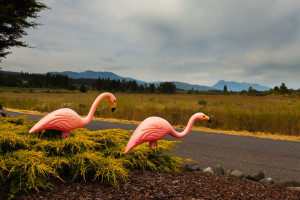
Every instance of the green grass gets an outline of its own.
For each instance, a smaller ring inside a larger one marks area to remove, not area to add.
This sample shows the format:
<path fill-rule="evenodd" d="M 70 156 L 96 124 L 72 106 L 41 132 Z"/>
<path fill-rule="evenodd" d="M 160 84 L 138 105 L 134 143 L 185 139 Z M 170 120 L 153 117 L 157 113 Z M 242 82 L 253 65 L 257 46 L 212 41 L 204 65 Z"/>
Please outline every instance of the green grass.
<path fill-rule="evenodd" d="M 207 127 L 215 129 L 231 130 L 235 130 L 239 131 L 244 130 L 252 132 L 265 132 L 275 134 L 291 135 L 300 136 L 300 98 L 294 95 L 276 96 L 272 95 L 268 96 L 219 95 L 212 95 L 176 94 L 172 95 L 154 94 L 132 94 L 116 93 L 117 103 L 117 108 L 115 112 L 111 113 L 109 104 L 106 99 L 100 103 L 95 113 L 95 117 L 111 118 L 141 121 L 150 116 L 158 116 L 164 118 L 173 125 L 186 125 L 190 117 L 197 112 L 202 112 L 212 117 L 212 123 L 198 122 L 194 125 Z M 87 115 L 91 105 L 95 99 L 101 92 L 91 91 L 85 94 L 79 93 L 62 93 L 65 91 L 49 91 L 52 93 L 46 93 L 39 90 L 34 90 L 30 94 L 29 89 L 25 90 L 20 93 L 11 93 L 12 90 L 19 90 L 10 88 L 10 92 L 4 89 L 0 94 L 1 101 L 5 107 L 18 109 L 33 110 L 48 113 L 60 108 L 67 107 L 72 109 L 81 115 Z"/>
<path fill-rule="evenodd" d="M 119 180 L 127 180 L 130 169 L 141 169 L 152 170 L 171 173 L 178 173 L 183 165 L 183 159 L 174 156 L 170 153 L 176 146 L 179 142 L 160 140 L 158 149 L 150 149 L 146 143 L 139 145 L 128 154 L 124 154 L 125 148 L 130 137 L 132 131 L 128 131 L 119 129 L 113 129 L 97 131 L 91 131 L 82 128 L 71 131 L 71 138 L 61 139 L 61 131 L 47 130 L 31 134 L 27 133 L 36 121 L 27 121 L 24 117 L 10 118 L 0 118 L 0 192 L 6 194 L 14 194 L 18 192 L 38 190 L 45 188 L 53 188 L 52 184 L 54 179 L 66 182 L 75 181 L 98 181 L 119 188 Z"/>
<path fill-rule="evenodd" d="M 205 100 L 199 100 L 198 103 L 200 105 L 207 105 L 207 101 Z"/>

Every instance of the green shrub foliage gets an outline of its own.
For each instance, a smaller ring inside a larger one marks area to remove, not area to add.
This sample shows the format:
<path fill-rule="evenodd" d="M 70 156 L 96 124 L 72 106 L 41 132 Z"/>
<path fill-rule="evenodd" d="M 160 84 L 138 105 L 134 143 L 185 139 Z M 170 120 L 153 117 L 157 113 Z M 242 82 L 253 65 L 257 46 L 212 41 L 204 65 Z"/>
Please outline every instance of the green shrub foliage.
<path fill-rule="evenodd" d="M 37 121 L 30 121 L 23 117 L 12 117 L 8 118 L 0 118 L 0 192 L 5 194 L 14 193 L 52 187 L 53 180 L 68 181 L 99 181 L 113 186 L 119 188 L 119 180 L 127 180 L 128 174 L 131 169 L 153 170 L 162 172 L 175 173 L 179 173 L 179 167 L 183 167 L 183 159 L 174 156 L 169 152 L 180 142 L 161 140 L 159 142 L 158 148 L 149 149 L 148 143 L 141 144 L 135 148 L 128 154 L 124 154 L 125 147 L 130 138 L 132 131 L 117 129 L 91 131 L 82 128 L 71 131 L 71 138 L 61 139 L 61 132 L 53 130 L 46 130 L 31 134 L 27 132 Z"/>

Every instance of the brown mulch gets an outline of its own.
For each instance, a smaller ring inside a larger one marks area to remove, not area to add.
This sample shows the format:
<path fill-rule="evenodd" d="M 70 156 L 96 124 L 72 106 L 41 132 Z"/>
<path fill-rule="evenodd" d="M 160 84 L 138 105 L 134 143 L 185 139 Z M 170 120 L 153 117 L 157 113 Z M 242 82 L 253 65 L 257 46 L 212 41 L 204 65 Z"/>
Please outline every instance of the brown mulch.
<path fill-rule="evenodd" d="M 182 199 L 186 200 L 197 199 L 257 199 L 287 199 L 291 200 L 296 199 L 300 199 L 300 192 L 291 191 L 280 188 L 274 185 L 266 185 L 254 182 L 248 180 L 231 178 L 225 176 L 221 176 L 196 172 L 184 172 L 176 175 L 146 171 L 145 172 L 136 170 L 130 174 L 127 183 L 121 180 L 119 190 L 110 186 L 102 184 L 99 181 L 90 183 L 85 182 L 81 183 L 59 183 L 55 184 L 56 187 L 52 190 L 46 190 L 28 195 L 19 195 L 15 197 L 18 199 L 56 199 L 68 199 L 72 200 L 83 199 L 119 199 L 117 200 L 126 199 Z"/>

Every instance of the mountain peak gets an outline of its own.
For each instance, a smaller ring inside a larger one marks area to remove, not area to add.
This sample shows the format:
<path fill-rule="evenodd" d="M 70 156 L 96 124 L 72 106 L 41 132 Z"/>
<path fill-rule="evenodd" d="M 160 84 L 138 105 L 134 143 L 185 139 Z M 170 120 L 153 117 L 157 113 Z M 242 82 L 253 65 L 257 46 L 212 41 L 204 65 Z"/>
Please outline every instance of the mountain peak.
<path fill-rule="evenodd" d="M 111 72 L 100 72 L 102 71 L 97 72 L 89 70 L 82 72 L 62 71 L 64 72 L 52 72 L 50 73 L 57 74 L 68 75 L 68 77 L 75 79 L 85 78 L 88 79 L 98 79 L 99 77 L 102 78 L 118 79 L 122 79 L 123 78 Z"/>
<path fill-rule="evenodd" d="M 230 91 L 241 92 L 239 91 L 246 90 L 246 91 L 251 87 L 253 87 L 251 88 L 259 91 L 263 91 L 270 90 L 271 88 L 257 84 L 253 83 L 242 82 L 242 83 L 237 82 L 233 81 L 228 81 L 220 80 L 214 85 L 212 87 L 219 90 L 223 90 L 225 85 L 227 86 L 227 90 Z"/>

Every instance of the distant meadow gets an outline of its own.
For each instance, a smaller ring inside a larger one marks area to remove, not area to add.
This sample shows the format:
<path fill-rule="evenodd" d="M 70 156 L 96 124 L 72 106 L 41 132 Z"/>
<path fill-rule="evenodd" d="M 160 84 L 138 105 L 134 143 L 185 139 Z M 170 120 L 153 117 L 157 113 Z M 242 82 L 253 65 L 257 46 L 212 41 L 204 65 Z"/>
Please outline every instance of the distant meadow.
<path fill-rule="evenodd" d="M 95 113 L 95 117 L 142 121 L 146 118 L 152 116 L 158 116 L 164 118 L 173 125 L 185 126 L 192 115 L 197 112 L 202 112 L 208 115 L 212 118 L 212 123 L 202 122 L 197 122 L 194 126 L 208 127 L 214 129 L 230 130 L 256 132 L 263 132 L 275 134 L 291 135 L 300 136 L 300 97 L 289 95 L 250 96 L 244 95 L 218 95 L 174 94 L 138 94 L 114 93 L 117 99 L 117 107 L 116 111 L 112 113 L 108 102 L 105 98 L 99 105 Z M 76 111 L 79 115 L 83 116 L 87 115 L 92 104 L 96 98 L 101 92 L 91 91 L 86 93 L 70 92 L 66 90 L 10 89 L 1 89 L 0 96 L 0 102 L 4 107 L 25 110 L 40 111 L 38 112 L 48 113 L 60 108 L 70 108 Z"/>

